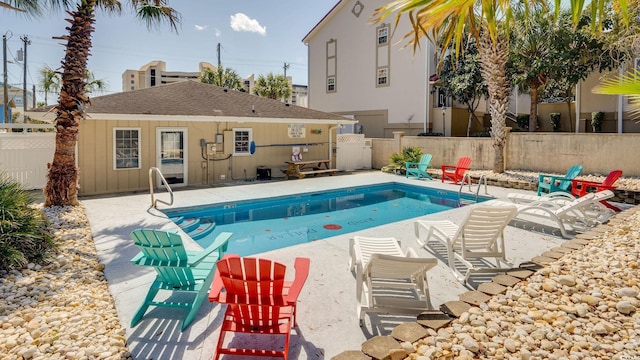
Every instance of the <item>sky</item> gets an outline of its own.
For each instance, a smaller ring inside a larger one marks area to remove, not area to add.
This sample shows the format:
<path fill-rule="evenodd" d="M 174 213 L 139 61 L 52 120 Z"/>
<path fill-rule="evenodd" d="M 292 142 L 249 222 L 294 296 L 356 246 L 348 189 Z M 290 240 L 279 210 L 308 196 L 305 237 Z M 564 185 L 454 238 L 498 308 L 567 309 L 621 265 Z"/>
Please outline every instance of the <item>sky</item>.
<path fill-rule="evenodd" d="M 294 84 L 307 85 L 307 48 L 301 40 L 326 14 L 339 0 L 207 0 L 169 1 L 169 5 L 180 12 L 182 20 L 176 35 L 166 23 L 149 30 L 143 22 L 136 19 L 127 0 L 121 0 L 123 11 L 119 16 L 97 10 L 96 15 L 95 31 L 93 35 L 91 56 L 88 62 L 88 68 L 97 79 L 104 80 L 107 84 L 106 94 L 122 91 L 122 73 L 126 70 L 135 70 L 154 60 L 166 61 L 166 71 L 197 72 L 199 61 L 217 65 L 217 43 L 221 46 L 221 60 L 223 67 L 232 67 L 243 79 L 249 75 L 284 74 L 284 63 L 290 64 L 286 76 L 291 76 Z M 22 49 L 24 44 L 20 37 L 27 36 L 31 43 L 27 47 L 27 86 L 30 91 L 33 85 L 39 85 L 39 69 L 46 65 L 54 69 L 59 68 L 64 56 L 64 42 L 53 37 L 66 35 L 68 23 L 64 19 L 69 16 L 61 11 L 49 12 L 38 18 L 28 17 L 8 10 L 0 9 L 0 32 L 7 37 L 7 84 L 23 87 L 23 63 L 18 60 L 18 49 Z M 43 101 L 44 95 L 36 90 L 37 101 Z"/>

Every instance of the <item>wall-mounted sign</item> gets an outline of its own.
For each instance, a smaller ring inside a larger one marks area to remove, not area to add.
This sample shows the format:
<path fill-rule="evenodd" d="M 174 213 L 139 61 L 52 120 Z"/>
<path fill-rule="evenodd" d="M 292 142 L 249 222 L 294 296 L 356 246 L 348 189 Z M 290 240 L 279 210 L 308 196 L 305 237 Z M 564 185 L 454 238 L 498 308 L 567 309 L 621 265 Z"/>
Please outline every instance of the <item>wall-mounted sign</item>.
<path fill-rule="evenodd" d="M 288 134 L 289 138 L 305 138 L 305 125 L 303 124 L 289 124 L 288 127 Z"/>

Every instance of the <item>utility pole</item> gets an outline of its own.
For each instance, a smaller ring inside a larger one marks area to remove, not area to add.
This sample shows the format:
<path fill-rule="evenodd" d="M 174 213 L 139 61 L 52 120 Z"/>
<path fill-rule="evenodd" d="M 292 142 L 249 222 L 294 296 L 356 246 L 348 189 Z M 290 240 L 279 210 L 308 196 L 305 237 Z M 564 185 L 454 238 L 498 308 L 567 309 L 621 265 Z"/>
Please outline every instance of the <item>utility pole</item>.
<path fill-rule="evenodd" d="M 23 66 L 24 64 L 23 89 L 23 123 L 27 123 L 27 117 L 26 113 L 27 107 L 27 45 L 30 45 L 31 43 L 27 36 L 25 35 L 20 37 L 24 44 L 24 61 Z"/>
<path fill-rule="evenodd" d="M 287 64 L 285 61 L 284 63 L 284 67 L 283 65 L 284 73 L 285 80 L 287 75 L 286 74 L 287 70 L 290 66 L 290 64 Z"/>
<path fill-rule="evenodd" d="M 221 45 L 219 42 L 217 45 L 217 59 L 218 69 L 220 69 L 221 65 Z"/>
<path fill-rule="evenodd" d="M 6 45 L 7 37 L 5 33 L 3 36 L 3 88 L 4 94 L 3 92 L 4 97 L 3 116 L 3 123 L 7 124 L 11 120 L 8 117 L 8 105 L 9 101 L 8 101 L 7 68 L 7 43 Z"/>
<path fill-rule="evenodd" d="M 32 101 L 32 107 L 35 108 L 36 108 L 37 103 L 36 102 L 36 87 L 34 84 L 32 87 L 32 94 L 33 92 Z"/>

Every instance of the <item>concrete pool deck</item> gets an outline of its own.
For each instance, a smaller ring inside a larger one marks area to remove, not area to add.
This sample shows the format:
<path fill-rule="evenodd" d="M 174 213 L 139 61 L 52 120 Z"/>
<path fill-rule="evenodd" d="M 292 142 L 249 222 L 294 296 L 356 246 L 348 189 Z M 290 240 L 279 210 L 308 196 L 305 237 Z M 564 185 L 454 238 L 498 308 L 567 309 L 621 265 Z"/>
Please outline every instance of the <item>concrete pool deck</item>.
<path fill-rule="evenodd" d="M 134 266 L 129 261 L 138 251 L 128 236 L 131 231 L 141 227 L 175 229 L 175 225 L 158 210 L 150 208 L 150 194 L 82 199 L 90 223 L 95 244 L 101 262 L 106 265 L 104 272 L 116 304 L 122 326 L 126 329 L 129 348 L 134 359 L 210 359 L 213 355 L 222 318 L 221 305 L 204 302 L 193 324 L 183 332 L 179 331 L 185 311 L 178 309 L 150 308 L 141 322 L 134 328 L 128 327 L 131 317 L 143 299 L 155 275 L 154 270 Z M 298 256 L 309 257 L 311 261 L 311 272 L 299 299 L 298 312 L 298 328 L 293 330 L 289 353 L 291 359 L 328 359 L 346 350 L 358 350 L 363 342 L 372 336 L 389 334 L 392 328 L 411 319 L 392 316 L 366 316 L 365 327 L 359 327 L 356 312 L 355 278 L 348 268 L 349 251 L 347 242 L 352 233 L 256 255 L 285 263 L 292 275 L 294 258 Z M 371 184 L 392 181 L 458 192 L 459 186 L 434 180 L 416 180 L 377 171 L 285 181 L 258 182 L 245 185 L 216 187 L 176 192 L 173 208 L 321 190 Z M 515 266 L 567 241 L 559 236 L 526 230 L 521 227 L 507 226 L 505 237 L 508 258 Z M 429 283 L 432 303 L 436 308 L 445 302 L 453 300 L 468 289 L 455 279 L 439 253 L 438 266 L 429 272 Z M 420 248 L 415 241 L 413 231 L 414 218 L 360 231 L 358 235 L 384 237 L 392 236 L 400 240 L 404 249 L 411 247 L 421 256 L 434 257 L 430 252 Z M 470 207 L 463 207 L 421 217 L 434 220 L 447 219 L 459 223 Z M 504 198 L 511 192 L 532 192 L 488 186 L 489 197 Z M 161 193 L 157 196 L 166 200 L 169 194 Z"/>

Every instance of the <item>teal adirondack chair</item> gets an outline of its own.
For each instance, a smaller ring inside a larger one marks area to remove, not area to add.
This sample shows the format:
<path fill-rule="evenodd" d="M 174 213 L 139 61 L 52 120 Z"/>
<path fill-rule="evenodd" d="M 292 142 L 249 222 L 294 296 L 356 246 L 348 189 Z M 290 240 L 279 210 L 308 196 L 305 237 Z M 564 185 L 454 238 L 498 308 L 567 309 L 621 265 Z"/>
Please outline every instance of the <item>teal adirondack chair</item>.
<path fill-rule="evenodd" d="M 569 168 L 567 172 L 564 176 L 555 176 L 551 175 L 539 174 L 539 178 L 538 195 L 541 195 L 544 190 L 549 193 L 557 192 L 559 191 L 564 192 L 571 193 L 571 188 L 572 180 L 578 176 L 582 170 L 582 165 L 574 165 Z"/>
<path fill-rule="evenodd" d="M 140 252 L 130 261 L 136 265 L 154 267 L 157 273 L 156 277 L 149 289 L 145 299 L 131 320 L 131 327 L 135 326 L 143 317 L 149 306 L 160 306 L 185 308 L 189 311 L 182 322 L 182 332 L 190 325 L 207 295 L 214 276 L 216 262 L 221 259 L 227 248 L 228 241 L 232 233 L 224 232 L 218 235 L 212 244 L 204 250 L 197 252 L 186 250 L 179 234 L 174 232 L 149 229 L 140 229 L 132 231 L 131 236 Z M 196 294 L 191 302 L 153 301 L 159 290 L 171 291 Z"/>
<path fill-rule="evenodd" d="M 407 178 L 411 175 L 419 179 L 424 178 L 433 179 L 426 171 L 430 164 L 432 158 L 432 154 L 425 154 L 421 156 L 421 157 L 419 162 L 405 162 L 406 173 L 405 174 Z"/>

